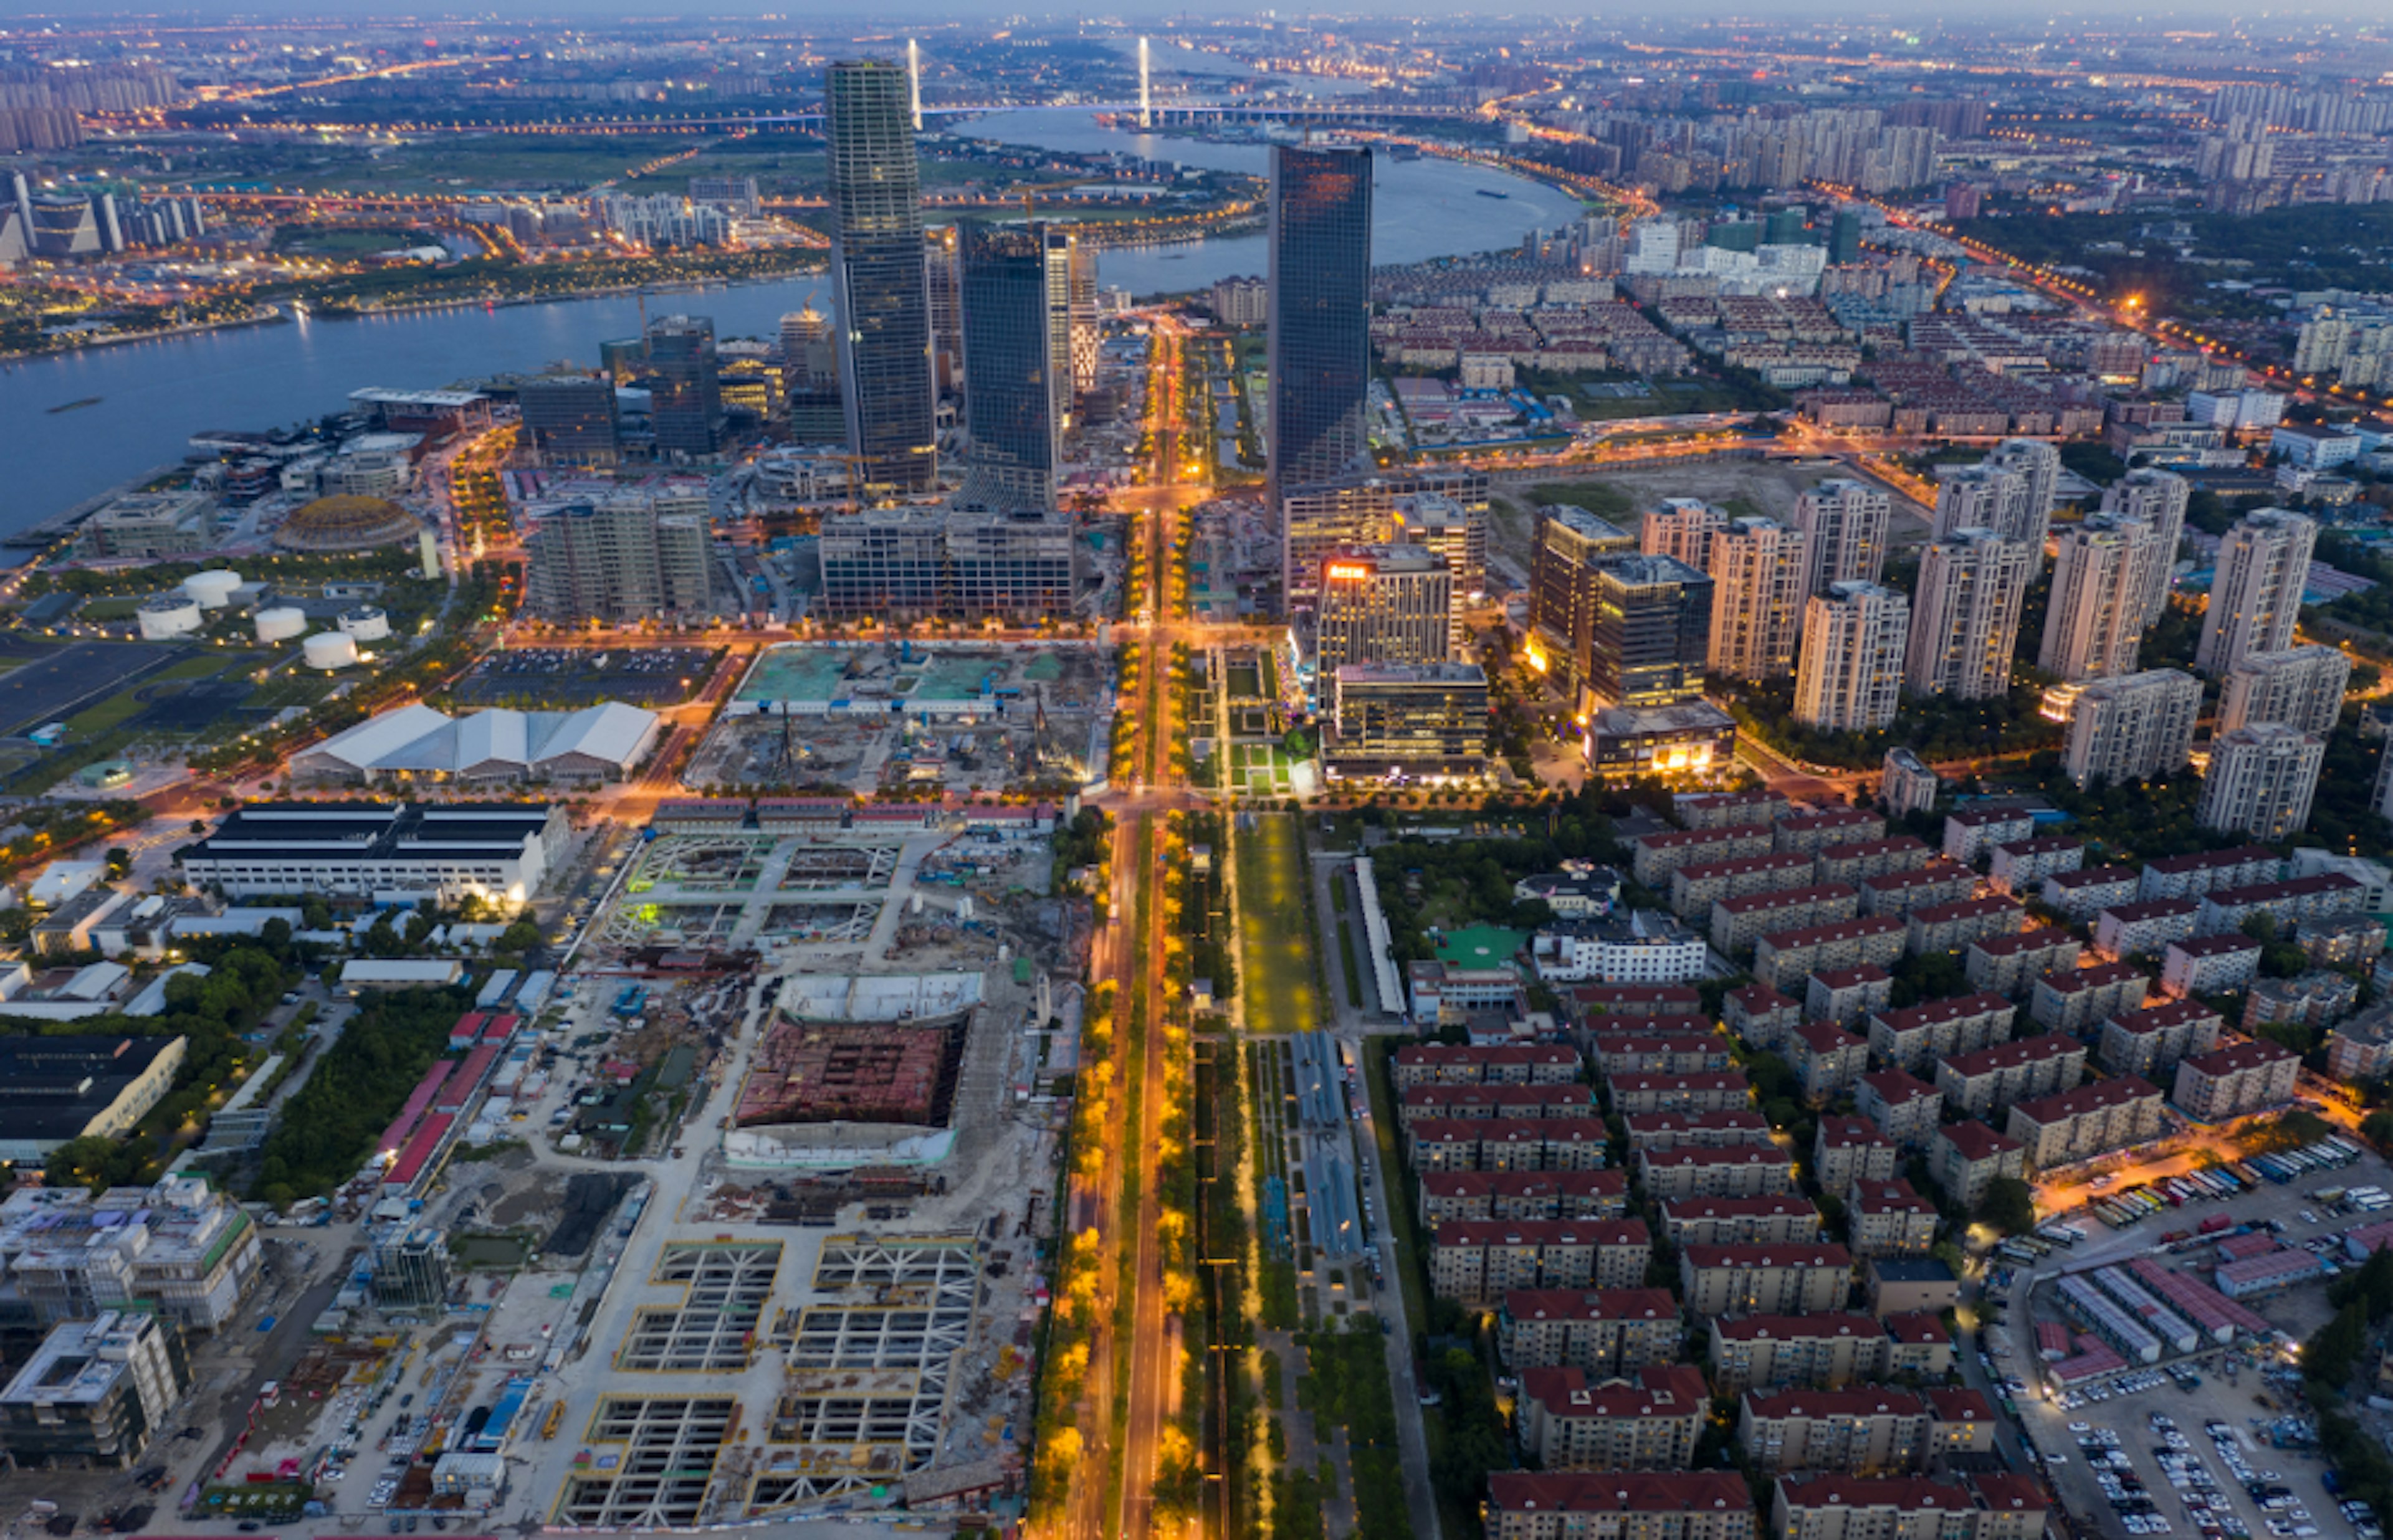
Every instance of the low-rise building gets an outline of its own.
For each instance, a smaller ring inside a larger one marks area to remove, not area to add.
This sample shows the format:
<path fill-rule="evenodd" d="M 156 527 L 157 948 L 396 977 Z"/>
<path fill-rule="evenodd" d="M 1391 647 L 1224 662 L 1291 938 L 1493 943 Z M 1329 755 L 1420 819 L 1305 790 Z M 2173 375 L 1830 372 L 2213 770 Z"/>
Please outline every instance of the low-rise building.
<path fill-rule="evenodd" d="M 2291 978 L 2257 978 L 2248 986 L 2241 1026 L 2247 1035 L 2256 1035 L 2260 1027 L 2274 1024 L 2322 1028 L 2330 1025 L 2358 1005 L 2360 982 L 2344 973 L 2315 969 Z"/>
<path fill-rule="evenodd" d="M 2078 965 L 2082 946 L 2075 937 L 2055 927 L 2040 925 L 2008 933 L 1983 937 L 1970 943 L 1964 952 L 1964 976 L 1975 989 L 2018 998 L 2029 994 L 2041 977 L 2073 970 Z"/>
<path fill-rule="evenodd" d="M 1992 804 L 1958 810 L 1947 816 L 1943 828 L 1942 853 L 1950 859 L 1972 864 L 1999 845 L 2031 839 L 2035 831 L 2033 815 L 2025 808 L 2011 804 Z"/>
<path fill-rule="evenodd" d="M 2270 1040 L 2247 1039 L 2187 1057 L 2177 1065 L 2171 1103 L 2180 1111 L 2199 1122 L 2216 1122 L 2286 1105 L 2293 1100 L 2299 1066 L 2299 1056 Z"/>
<path fill-rule="evenodd" d="M 1709 958 L 1703 937 L 1663 909 L 1638 909 L 1612 919 L 1562 922 L 1537 932 L 1532 943 L 1532 955 L 1540 976 L 1550 983 L 1597 980 L 1615 983 L 1684 984 L 1703 976 Z"/>
<path fill-rule="evenodd" d="M 1968 867 L 1941 858 L 1917 868 L 1887 872 L 1864 879 L 1860 883 L 1860 913 L 1907 917 L 1920 908 L 1963 901 L 1974 894 L 1980 879 Z"/>
<path fill-rule="evenodd" d="M 2112 961 L 2139 957 L 2156 957 L 2169 942 L 2192 937 L 2198 920 L 2201 900 L 2190 898 L 2161 898 L 2132 902 L 2103 909 L 2096 917 L 2093 932 L 2094 951 Z"/>
<path fill-rule="evenodd" d="M 1814 881 L 1858 884 L 1869 879 L 1897 871 L 1916 869 L 1929 866 L 1936 857 L 1936 852 L 1915 835 L 1893 835 L 1823 847 L 1814 856 Z"/>
<path fill-rule="evenodd" d="M 1710 945 L 1728 957 L 1742 956 L 1763 933 L 1850 920 L 1858 913 L 1858 896 L 1851 887 L 1841 884 L 1817 884 L 1723 898 L 1713 905 L 1709 917 Z"/>
<path fill-rule="evenodd" d="M 1392 1076 L 1399 1091 L 1419 1084 L 1567 1084 L 1577 1080 L 1581 1058 L 1572 1048 L 1551 1044 L 1466 1044 L 1414 1043 L 1398 1048 L 1392 1057 Z"/>
<path fill-rule="evenodd" d="M 1629 1115 L 1622 1118 L 1630 1148 L 1638 1150 L 1766 1144 L 1772 1142 L 1772 1129 L 1766 1117 L 1757 1109 L 1747 1106 L 1697 1113 L 1669 1112 Z"/>
<path fill-rule="evenodd" d="M 1813 972 L 1808 982 L 1803 1013 L 1807 1019 L 1830 1022 L 1846 1028 L 1863 1022 L 1869 1014 L 1890 1009 L 1893 978 L 1883 967 L 1864 967 L 1824 970 Z"/>
<path fill-rule="evenodd" d="M 1668 1290 L 1641 1287 L 1610 1289 L 1524 1289 L 1508 1293 L 1497 1319 L 1497 1341 L 1504 1364 L 1516 1374 L 1532 1367 L 1574 1366 L 1603 1377 L 1649 1365 L 1680 1361 L 1686 1330 L 1677 1301 Z"/>
<path fill-rule="evenodd" d="M 2328 1073 L 2335 1079 L 2350 1084 L 2393 1077 L 2393 1001 L 2380 1001 L 2336 1025 L 2325 1043 Z"/>
<path fill-rule="evenodd" d="M 1784 793 L 1766 790 L 1681 793 L 1672 799 L 1671 816 L 1685 829 L 1711 829 L 1728 827 L 1772 827 L 1793 804 Z"/>
<path fill-rule="evenodd" d="M 1437 1084 L 1415 1086 L 1399 1093 L 1397 1115 L 1400 1128 L 1407 1129 L 1423 1120 L 1469 1118 L 1479 1119 L 1592 1118 L 1598 1116 L 1591 1090 L 1582 1083 L 1562 1084 Z"/>
<path fill-rule="evenodd" d="M 1641 1023 L 1643 1030 L 1611 1027 L 1580 1033 L 1579 1039 L 1599 1076 L 1607 1077 L 1616 1072 L 1690 1073 L 1733 1068 L 1734 1061 L 1728 1038 L 1716 1032 L 1660 1032 L 1669 1023 Z M 1622 1018 L 1602 1018 L 1611 1023 Z"/>
<path fill-rule="evenodd" d="M 1905 1181 L 1894 1179 L 1884 1181 L 1855 1184 L 1846 1199 L 1850 1248 L 1857 1258 L 1926 1255 L 1934 1246 L 1938 1229 L 1938 1210 Z"/>
<path fill-rule="evenodd" d="M 1883 816 L 1865 809 L 1846 807 L 1780 817 L 1774 826 L 1774 847 L 1777 851 L 1813 855 L 1827 847 L 1885 838 L 1887 828 Z"/>
<path fill-rule="evenodd" d="M 1773 851 L 1772 829 L 1766 826 L 1732 825 L 1714 828 L 1667 831 L 1641 836 L 1633 842 L 1632 871 L 1637 882 L 1651 890 L 1667 889 L 1672 873 L 1681 867 L 1763 855 Z"/>
<path fill-rule="evenodd" d="M 1691 1313 L 1700 1317 L 1729 1313 L 1813 1314 L 1842 1308 L 1849 1294 L 1853 1258 L 1841 1245 L 1815 1244 L 1794 1246 L 1693 1246 L 1680 1249 L 1681 1294 Z"/>
<path fill-rule="evenodd" d="M 1666 1200 L 1662 1205 L 1664 1236 L 1674 1246 L 1810 1243 L 1821 1239 L 1822 1218 L 1816 1206 L 1807 1197 L 1791 1193 L 1768 1195 Z"/>
<path fill-rule="evenodd" d="M 2253 917 L 2265 914 L 2274 920 L 2278 933 L 2292 936 L 2301 923 L 2311 920 L 2359 912 L 2367 897 L 2366 886 L 2344 871 L 2321 871 L 2314 875 L 2211 891 L 2202 897 L 2196 934 L 2205 935 L 2240 932 Z"/>
<path fill-rule="evenodd" d="M 2018 1011 L 2013 1001 L 1998 994 L 1976 993 L 1871 1014 L 1868 1034 L 1870 1050 L 1881 1063 L 1916 1074 L 1932 1073 L 1932 1066 L 1941 1059 L 2009 1040 Z"/>
<path fill-rule="evenodd" d="M 2320 968 L 2369 967 L 2386 950 L 2386 925 L 2370 913 L 2324 916 L 2302 921 L 2296 938 L 2311 966 Z"/>
<path fill-rule="evenodd" d="M 1710 1400 L 1701 1371 L 1684 1364 L 1646 1364 L 1624 1376 L 1594 1379 L 1576 1365 L 1521 1369 L 1516 1417 L 1521 1444 L 1547 1469 L 1653 1470 L 1687 1468 Z"/>
<path fill-rule="evenodd" d="M 1931 1312 L 1895 1312 L 1883 1317 L 1882 1323 L 1890 1346 L 1890 1373 L 1899 1376 L 1914 1376 L 1928 1382 L 1942 1381 L 1952 1372 L 1954 1360 L 1952 1338 L 1940 1313 Z M 1939 1391 L 1928 1391 L 1933 1404 Z"/>
<path fill-rule="evenodd" d="M 1415 1171 L 1580 1171 L 1603 1168 L 1608 1158 L 1609 1132 L 1601 1120 L 1589 1118 L 1478 1119 L 1424 1119 L 1402 1130 Z"/>
<path fill-rule="evenodd" d="M 2084 842 L 2065 836 L 2042 836 L 1998 845 L 1993 851 L 1988 875 L 1989 884 L 1998 893 L 2021 899 L 2039 894 L 2042 883 L 2053 876 L 2078 870 L 2083 865 L 2085 848 Z"/>
<path fill-rule="evenodd" d="M 2140 880 L 2138 868 L 2116 865 L 2063 871 L 2046 878 L 2037 892 L 2042 902 L 2074 923 L 2085 923 L 2103 909 L 2129 905 L 2137 900 Z"/>
<path fill-rule="evenodd" d="M 1787 1032 L 1803 1019 L 1803 1007 L 1798 1001 L 1766 985 L 1752 984 L 1730 992 L 1723 1000 L 1723 1019 L 1730 1029 L 1748 1047 L 1761 1051 L 1775 1051 Z"/>
<path fill-rule="evenodd" d="M 1869 1046 L 1866 1039 L 1828 1020 L 1804 1023 L 1790 1034 L 1785 1051 L 1808 1104 L 1821 1107 L 1851 1089 L 1869 1066 Z"/>
<path fill-rule="evenodd" d="M 1891 814 L 1898 816 L 1932 810 L 1942 782 L 1934 770 L 1906 746 L 1889 750 L 1884 759 L 1880 795 Z"/>
<path fill-rule="evenodd" d="M 1712 906 L 1722 900 L 1810 884 L 1828 879 L 1815 878 L 1815 859 L 1802 854 L 1771 854 L 1690 864 L 1672 871 L 1668 883 L 1670 908 L 1681 917 L 1691 920 L 1709 915 Z"/>
<path fill-rule="evenodd" d="M 1629 1173 L 1615 1169 L 1582 1170 L 1424 1170 L 1419 1178 L 1420 1217 L 1425 1227 L 1450 1221 L 1506 1221 L 1529 1219 L 1543 1220 L 1615 1219 L 1626 1217 Z"/>
<path fill-rule="evenodd" d="M 1742 1478 L 1732 1471 L 1631 1472 L 1573 1472 L 1500 1470 L 1490 1472 L 1484 1520 L 1488 1540 L 1759 1540 L 1759 1525 L 1750 1492 Z"/>
<path fill-rule="evenodd" d="M 1750 1390 L 1795 1386 L 1834 1389 L 1882 1379 L 1892 1372 L 1892 1344 L 1878 1319 L 1856 1312 L 1837 1312 L 1799 1315 L 1753 1314 L 1715 1316 L 1709 1323 L 1709 1359 L 1716 1393 L 1734 1396 Z"/>
<path fill-rule="evenodd" d="M 1942 1099 L 1936 1089 L 1897 1066 L 1863 1075 L 1856 1094 L 1856 1109 L 1890 1141 L 1903 1150 L 1923 1150 L 1940 1120 Z"/>
<path fill-rule="evenodd" d="M 20 1187 L 0 1204 L 0 1275 L 13 1283 L 18 1317 L 38 1326 L 93 1317 L 106 1308 L 147 1307 L 189 1331 L 220 1331 L 233 1319 L 259 1279 L 265 1259 L 256 1223 L 240 1205 L 196 1176 L 171 1176 L 150 1186 L 119 1185 L 95 1198 L 81 1187 Z"/>
<path fill-rule="evenodd" d="M 1946 1109 L 1974 1118 L 1994 1118 L 2016 1103 L 2073 1089 L 2082 1077 L 2086 1056 L 2086 1047 L 2073 1038 L 2045 1033 L 1938 1061 L 1936 1083 Z"/>
<path fill-rule="evenodd" d="M 1998 1178 L 2024 1179 L 2025 1171 L 2024 1145 L 1980 1121 L 1972 1120 L 1941 1126 L 1931 1145 L 1929 1166 L 1939 1186 L 1955 1201 L 1974 1211 L 1992 1181 Z"/>
<path fill-rule="evenodd" d="M 2182 998 L 2120 1012 L 2104 1021 L 2098 1038 L 2097 1062 L 2111 1074 L 2138 1076 L 2155 1083 L 2173 1078 L 2177 1064 L 2190 1054 L 2206 1052 L 2216 1047 L 2223 1023 L 2217 1013 L 2197 1000 Z"/>
<path fill-rule="evenodd" d="M 1803 988 L 1811 973 L 1822 968 L 1845 968 L 1865 965 L 1888 967 L 1903 954 L 1905 931 L 1903 920 L 1883 915 L 1762 934 L 1756 943 L 1754 972 L 1757 980 L 1781 991 Z"/>
<path fill-rule="evenodd" d="M 2177 998 L 2230 992 L 2241 988 L 2257 975 L 2262 943 L 2237 931 L 2170 942 L 2164 949 L 2160 982 L 2162 993 Z"/>
<path fill-rule="evenodd" d="M 2046 1506 L 2030 1482 L 2016 1501 L 2033 1505 L 2033 1527 L 2027 1527 L 2022 1512 L 1996 1513 L 1982 1506 L 1969 1489 L 1958 1483 L 1914 1476 L 1863 1480 L 1838 1474 L 1800 1481 L 1782 1477 L 1775 1489 L 1771 1526 L 1780 1540 L 2034 1540 L 2046 1523 Z M 1983 1480 L 2002 1483 L 2004 1478 L 1989 1477 Z"/>
<path fill-rule="evenodd" d="M 1622 1288 L 1641 1286 L 1651 1257 L 1650 1234 L 1641 1221 L 1576 1220 L 1463 1221 L 1437 1226 L 1432 1235 L 1429 1265 L 1433 1292 L 1477 1309 L 1491 1309 L 1512 1290 L 1545 1288 Z"/>
<path fill-rule="evenodd" d="M 1914 956 L 1956 952 L 1974 942 L 2019 932 L 2024 911 L 2007 898 L 1991 896 L 1918 907 L 1907 913 L 1905 951 Z"/>
<path fill-rule="evenodd" d="M 1691 1074 L 1616 1074 L 1606 1077 L 1607 1100 L 1613 1111 L 1623 1115 L 1667 1111 L 1713 1111 L 1747 1105 L 1751 1099 L 1750 1082 L 1741 1069 Z"/>
<path fill-rule="evenodd" d="M 1857 1181 L 1890 1179 L 1895 1173 L 1901 1159 L 1901 1150 L 1871 1120 L 1862 1116 L 1830 1115 L 1821 1117 L 1814 1134 L 1813 1170 L 1824 1193 L 1841 1194 Z"/>
<path fill-rule="evenodd" d="M 1740 1145 L 1719 1148 L 1684 1147 L 1662 1151 L 1641 1150 L 1636 1153 L 1641 1178 L 1649 1194 L 1659 1201 L 1701 1197 L 1760 1196 L 1792 1193 L 1797 1185 L 1792 1160 L 1785 1152 L 1774 1145 Z"/>
<path fill-rule="evenodd" d="M 1863 1288 L 1870 1309 L 1882 1319 L 1950 1310 L 1959 1303 L 1959 1283 L 1950 1267 L 1943 1261 L 1930 1258 L 1879 1257 L 1868 1259 L 1864 1268 Z"/>
<path fill-rule="evenodd" d="M 1912 1391 L 1888 1388 L 1857 1388 L 1843 1390 L 1749 1390 L 1741 1396 L 1736 1438 L 1751 1468 L 1771 1474 L 1792 1470 L 1842 1471 L 1863 1477 L 1911 1471 L 1920 1465 L 1928 1441 L 1930 1412 L 1926 1401 Z"/>
<path fill-rule="evenodd" d="M 2160 859 L 2145 865 L 2140 877 L 2138 897 L 2198 898 L 2215 890 L 2238 888 L 2275 881 L 2281 873 L 2282 858 L 2267 846 L 2246 845 L 2224 851 L 2203 852 Z"/>
<path fill-rule="evenodd" d="M 2157 1138 L 2162 1127 L 2162 1096 L 2158 1089 L 2137 1076 L 2124 1075 L 2011 1107 L 2005 1132 L 2023 1145 L 2028 1171 L 2039 1173 Z"/>
<path fill-rule="evenodd" d="M 2085 1038 L 2093 1037 L 2105 1018 L 2141 1008 L 2151 981 L 2133 964 L 2122 961 L 2100 963 L 2039 978 L 2031 993 L 2029 1015 L 2044 1030 Z"/>

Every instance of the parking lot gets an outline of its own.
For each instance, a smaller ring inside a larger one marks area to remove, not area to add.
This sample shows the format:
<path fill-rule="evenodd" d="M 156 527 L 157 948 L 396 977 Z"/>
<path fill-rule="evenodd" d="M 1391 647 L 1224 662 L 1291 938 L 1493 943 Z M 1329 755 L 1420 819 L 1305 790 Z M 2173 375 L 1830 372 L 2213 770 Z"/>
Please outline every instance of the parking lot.
<path fill-rule="evenodd" d="M 501 651 L 481 661 L 452 691 L 461 704 L 564 709 L 613 700 L 651 707 L 682 703 L 709 677 L 720 653 L 703 647 L 599 650 L 579 647 L 528 647 Z"/>

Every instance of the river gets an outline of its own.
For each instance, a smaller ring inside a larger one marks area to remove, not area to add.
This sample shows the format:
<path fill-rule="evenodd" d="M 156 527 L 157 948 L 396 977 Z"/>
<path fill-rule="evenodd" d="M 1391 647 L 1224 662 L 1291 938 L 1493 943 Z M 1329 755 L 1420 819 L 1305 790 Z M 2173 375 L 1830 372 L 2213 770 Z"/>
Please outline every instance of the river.
<path fill-rule="evenodd" d="M 0 428 L 6 435 L 7 484 L 0 490 L 0 535 L 25 529 L 153 466 L 181 460 L 190 435 L 204 429 L 255 430 L 296 424 L 340 409 L 359 387 L 435 388 L 464 378 L 565 361 L 595 366 L 600 341 L 638 334 L 638 303 L 630 295 L 225 329 L 0 363 Z M 1576 200 L 1535 182 L 1446 161 L 1380 162 L 1376 177 L 1374 260 L 1396 264 L 1510 245 L 1531 228 L 1557 228 L 1578 216 Z M 1194 165 L 1262 173 L 1268 152 L 1262 144 L 1220 143 L 1107 131 L 1084 114 L 1061 110 L 993 115 L 969 129 L 985 137 L 1064 150 L 1122 150 Z M 1168 247 L 1106 252 L 1099 258 L 1100 281 L 1144 294 L 1199 289 L 1224 276 L 1264 272 L 1264 238 L 1261 231 Z M 821 279 L 803 278 L 649 296 L 652 315 L 682 311 L 713 316 L 718 336 L 776 336 L 781 314 L 829 301 Z M 48 409 L 90 398 L 98 404 L 54 414 Z"/>

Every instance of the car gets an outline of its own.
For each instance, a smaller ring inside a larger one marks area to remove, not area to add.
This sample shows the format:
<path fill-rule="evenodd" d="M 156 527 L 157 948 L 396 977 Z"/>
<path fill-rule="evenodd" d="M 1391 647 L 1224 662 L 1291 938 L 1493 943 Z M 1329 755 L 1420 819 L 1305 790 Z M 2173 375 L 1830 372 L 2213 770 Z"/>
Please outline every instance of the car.
<path fill-rule="evenodd" d="M 237 1529 L 244 1533 L 256 1533 L 264 1527 L 255 1520 L 243 1519 L 237 1525 Z"/>

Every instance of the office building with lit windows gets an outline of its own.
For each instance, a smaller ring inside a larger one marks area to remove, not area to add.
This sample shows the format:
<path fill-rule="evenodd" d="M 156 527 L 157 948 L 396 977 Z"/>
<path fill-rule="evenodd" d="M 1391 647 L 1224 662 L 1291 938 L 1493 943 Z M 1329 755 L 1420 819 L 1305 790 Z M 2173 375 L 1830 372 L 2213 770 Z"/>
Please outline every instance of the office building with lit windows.
<path fill-rule="evenodd" d="M 1373 156 L 1365 145 L 1279 145 L 1272 147 L 1268 207 L 1268 506 L 1275 510 L 1291 491 L 1333 483 L 1369 468 L 1369 449 L 1365 422 L 1370 367 L 1368 340 Z"/>
<path fill-rule="evenodd" d="M 974 219 L 961 224 L 961 312 L 966 406 L 971 438 L 964 474 L 966 499 L 1003 510 L 1041 510 L 1054 505 L 1063 417 L 1069 401 L 1068 326 L 1062 340 L 1066 352 L 1057 354 L 1050 292 L 1065 281 L 1053 269 L 1068 259 L 1068 251 L 1053 251 L 1044 224 L 997 226 Z"/>
<path fill-rule="evenodd" d="M 917 155 L 911 123 L 909 81 L 904 68 L 887 59 L 840 60 L 831 65 L 826 85 L 825 117 L 833 283 L 837 311 L 841 385 L 850 451 L 857 457 L 864 486 L 892 493 L 930 492 L 938 483 L 929 297 Z"/>
<path fill-rule="evenodd" d="M 1451 575 L 1444 558 L 1419 546 L 1385 544 L 1356 547 L 1334 553 L 1324 560 L 1314 631 L 1318 676 L 1326 682 L 1349 664 L 1441 662 L 1451 657 Z"/>

